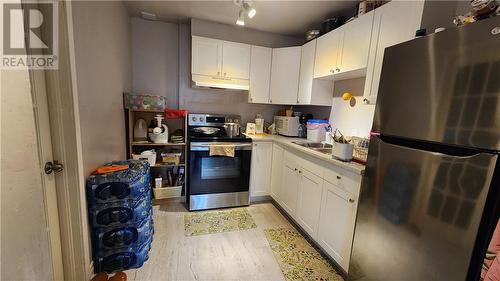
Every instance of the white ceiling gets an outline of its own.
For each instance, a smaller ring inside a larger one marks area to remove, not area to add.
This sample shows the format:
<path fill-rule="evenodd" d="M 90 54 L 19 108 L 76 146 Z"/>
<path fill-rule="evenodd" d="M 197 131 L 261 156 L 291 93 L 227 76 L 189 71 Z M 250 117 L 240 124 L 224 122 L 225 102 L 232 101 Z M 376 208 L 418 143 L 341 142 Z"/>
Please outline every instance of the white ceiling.
<path fill-rule="evenodd" d="M 252 19 L 245 19 L 245 27 L 258 30 L 275 33 L 289 35 L 303 36 L 308 29 L 319 29 L 320 23 L 327 18 L 331 16 L 338 15 L 351 16 L 354 12 L 357 1 L 336 1 L 253 1 L 252 5 L 257 11 L 256 16 Z M 141 11 L 153 13 L 161 20 L 169 22 L 177 22 L 184 21 L 191 18 L 195 18 L 228 24 L 234 24 L 238 16 L 239 7 L 231 0 L 223 0 L 219 1 L 125 1 L 125 4 L 131 16 L 140 16 Z"/>

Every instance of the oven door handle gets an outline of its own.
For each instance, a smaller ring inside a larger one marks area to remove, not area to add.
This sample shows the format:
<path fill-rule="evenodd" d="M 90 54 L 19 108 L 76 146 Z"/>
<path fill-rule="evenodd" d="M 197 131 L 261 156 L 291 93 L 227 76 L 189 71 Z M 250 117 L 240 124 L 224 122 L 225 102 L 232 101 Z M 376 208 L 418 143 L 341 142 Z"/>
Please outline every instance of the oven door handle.
<path fill-rule="evenodd" d="M 252 143 L 191 143 L 190 147 L 190 151 L 209 151 L 210 147 L 210 145 L 216 145 L 231 144 L 235 146 L 235 150 L 252 150 Z"/>

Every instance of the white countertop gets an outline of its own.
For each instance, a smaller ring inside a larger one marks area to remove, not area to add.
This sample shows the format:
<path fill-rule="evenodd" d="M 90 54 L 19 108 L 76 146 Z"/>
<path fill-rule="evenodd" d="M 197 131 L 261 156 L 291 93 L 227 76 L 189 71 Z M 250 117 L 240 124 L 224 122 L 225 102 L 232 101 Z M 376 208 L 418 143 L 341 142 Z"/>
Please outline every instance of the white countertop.
<path fill-rule="evenodd" d="M 259 142 L 270 141 L 279 143 L 285 146 L 290 147 L 297 150 L 314 157 L 319 159 L 336 165 L 342 168 L 357 174 L 363 175 L 365 169 L 364 165 L 354 162 L 346 162 L 332 158 L 332 156 L 327 154 L 316 151 L 302 146 L 297 144 L 292 143 L 293 141 L 300 142 L 306 142 L 306 139 L 300 138 L 280 136 L 281 135 L 246 135 L 249 137 L 255 142 Z"/>

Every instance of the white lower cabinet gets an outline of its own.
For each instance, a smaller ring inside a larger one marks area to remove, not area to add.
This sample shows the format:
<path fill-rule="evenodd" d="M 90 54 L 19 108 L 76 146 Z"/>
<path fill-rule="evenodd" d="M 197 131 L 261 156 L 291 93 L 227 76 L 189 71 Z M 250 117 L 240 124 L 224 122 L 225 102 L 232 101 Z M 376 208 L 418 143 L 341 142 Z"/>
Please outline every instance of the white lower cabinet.
<path fill-rule="evenodd" d="M 281 184 L 282 180 L 283 160 L 284 148 L 277 144 L 273 144 L 272 158 L 271 179 L 271 186 L 270 195 L 276 202 L 281 203 Z"/>
<path fill-rule="evenodd" d="M 271 184 L 271 174 L 272 156 L 273 142 L 253 142 L 252 155 L 251 169 L 250 196 L 264 196 L 269 195 L 270 188 Z"/>
<path fill-rule="evenodd" d="M 346 171 L 333 164 L 312 158 L 290 149 L 274 144 L 273 146 L 272 159 L 271 196 L 294 221 L 327 253 L 346 271 L 348 271 L 353 238 L 359 193 L 362 179 L 361 175 Z"/>
<path fill-rule="evenodd" d="M 285 162 L 283 166 L 282 175 L 281 200 L 281 205 L 286 212 L 293 218 L 295 219 L 296 210 L 297 204 L 297 200 L 299 184 L 299 179 L 298 170 L 296 167 L 292 166 Z"/>
<path fill-rule="evenodd" d="M 325 180 L 323 186 L 323 192 L 321 206 L 321 210 L 318 234 L 317 241 L 324 250 L 346 271 L 348 271 L 355 224 L 356 213 L 357 209 L 357 198 L 339 187 Z"/>
<path fill-rule="evenodd" d="M 300 178 L 299 180 L 297 212 L 296 216 L 298 224 L 312 237 L 316 239 L 320 215 L 320 209 L 323 183 L 323 179 L 319 176 L 307 170 L 300 168 L 299 171 Z"/>

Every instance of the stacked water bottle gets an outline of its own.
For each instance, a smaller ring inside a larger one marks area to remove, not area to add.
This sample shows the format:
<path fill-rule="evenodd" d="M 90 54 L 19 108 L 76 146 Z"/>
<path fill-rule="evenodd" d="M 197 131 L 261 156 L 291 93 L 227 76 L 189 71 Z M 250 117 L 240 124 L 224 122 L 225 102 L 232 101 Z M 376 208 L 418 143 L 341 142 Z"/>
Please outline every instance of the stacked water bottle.
<path fill-rule="evenodd" d="M 128 160 L 126 161 L 116 161 L 105 165 L 96 170 L 89 178 L 87 182 L 87 192 L 89 216 L 92 234 L 94 268 L 96 273 L 101 272 L 112 272 L 141 267 L 147 259 L 154 233 L 150 181 L 150 166 L 146 160 Z"/>

